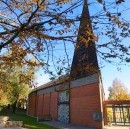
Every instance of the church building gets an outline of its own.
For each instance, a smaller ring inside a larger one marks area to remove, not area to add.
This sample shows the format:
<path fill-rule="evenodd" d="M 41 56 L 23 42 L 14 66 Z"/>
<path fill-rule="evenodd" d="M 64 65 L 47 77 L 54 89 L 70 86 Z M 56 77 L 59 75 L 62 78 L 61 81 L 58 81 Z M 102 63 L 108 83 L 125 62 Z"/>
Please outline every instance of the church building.
<path fill-rule="evenodd" d="M 61 79 L 59 79 L 55 80 L 36 88 L 30 93 L 28 101 L 28 115 L 30 116 L 37 117 L 50 118 L 51 120 L 58 121 L 64 123 L 69 123 L 77 125 L 80 125 L 88 127 L 93 127 L 101 129 L 103 128 L 103 107 L 102 105 L 104 96 L 101 78 L 101 76 L 98 64 L 95 43 L 92 35 L 93 33 L 92 28 L 89 11 L 88 9 L 87 0 L 84 0 L 84 4 L 81 18 L 80 23 L 76 46 L 72 62 L 70 75 Z"/>

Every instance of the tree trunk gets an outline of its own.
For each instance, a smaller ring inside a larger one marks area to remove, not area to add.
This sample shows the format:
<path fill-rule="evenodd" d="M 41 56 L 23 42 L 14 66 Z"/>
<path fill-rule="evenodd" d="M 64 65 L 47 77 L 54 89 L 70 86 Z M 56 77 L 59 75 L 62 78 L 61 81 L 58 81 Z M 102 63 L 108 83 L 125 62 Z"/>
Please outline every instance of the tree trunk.
<path fill-rule="evenodd" d="M 16 111 L 16 107 L 17 101 L 15 101 L 12 105 L 12 111 L 15 115 Z"/>

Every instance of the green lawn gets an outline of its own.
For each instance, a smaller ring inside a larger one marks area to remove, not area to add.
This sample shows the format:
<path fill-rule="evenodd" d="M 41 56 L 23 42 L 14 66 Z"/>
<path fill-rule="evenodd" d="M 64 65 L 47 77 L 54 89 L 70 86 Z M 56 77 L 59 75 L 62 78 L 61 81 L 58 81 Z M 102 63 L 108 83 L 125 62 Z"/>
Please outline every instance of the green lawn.
<path fill-rule="evenodd" d="M 22 114 L 10 114 L 0 113 L 0 115 L 7 116 L 8 116 L 14 120 L 19 120 L 23 121 L 24 127 L 30 129 L 54 129 L 56 128 L 40 123 L 38 123 L 35 118 L 30 117 Z"/>

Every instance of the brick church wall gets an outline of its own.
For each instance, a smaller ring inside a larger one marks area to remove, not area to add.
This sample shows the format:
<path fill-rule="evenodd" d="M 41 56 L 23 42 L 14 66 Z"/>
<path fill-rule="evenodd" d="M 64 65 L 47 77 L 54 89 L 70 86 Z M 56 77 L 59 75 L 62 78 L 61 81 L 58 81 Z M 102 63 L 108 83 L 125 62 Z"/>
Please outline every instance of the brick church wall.
<path fill-rule="evenodd" d="M 37 99 L 38 97 L 37 104 L 37 116 L 39 116 L 40 117 L 43 113 L 43 105 L 44 99 L 44 95 L 38 95 Z"/>
<path fill-rule="evenodd" d="M 93 120 L 93 113 L 96 112 L 101 112 L 100 99 L 99 84 L 97 83 L 92 83 L 94 84 L 90 84 L 78 87 L 71 89 L 70 98 L 70 122 L 73 124 L 77 124 L 82 125 L 99 128 L 102 128 L 102 123 L 101 121 L 97 121 Z"/>
<path fill-rule="evenodd" d="M 96 121 L 96 120 L 93 119 L 93 113 L 101 113 L 102 111 L 102 96 L 101 92 L 100 81 L 97 73 L 88 77 L 81 78 L 70 82 L 70 123 L 78 125 L 82 125 L 86 126 L 95 127 L 101 129 L 103 125 L 103 121 L 101 120 Z M 32 92 L 29 97 L 28 115 L 36 117 L 41 117 L 39 116 L 45 117 L 43 116 L 47 117 L 49 116 L 53 119 L 51 120 L 58 120 L 58 91 L 55 91 L 55 89 L 61 88 L 62 84 L 58 84 L 60 85 L 53 85 L 50 87 L 46 88 L 42 88 Z"/>
<path fill-rule="evenodd" d="M 52 94 L 51 92 L 51 100 L 50 109 L 50 113 L 52 120 L 57 120 L 58 118 L 57 119 L 58 113 L 57 115 L 58 108 L 57 104 L 58 106 L 58 93 L 57 92 L 53 92 Z"/>
<path fill-rule="evenodd" d="M 29 98 L 28 102 L 29 100 L 28 105 L 29 103 L 28 108 L 28 115 L 32 116 L 36 116 L 36 101 L 37 97 L 36 92 L 32 92 L 29 97 Z"/>
<path fill-rule="evenodd" d="M 47 117 L 51 116 L 52 120 L 56 120 L 58 119 L 57 116 L 58 114 L 57 113 L 58 107 L 57 109 L 58 101 L 58 93 L 56 92 L 44 94 L 39 95 L 35 95 L 37 94 L 32 92 L 29 97 L 29 101 L 28 99 L 29 103 L 28 110 L 28 115 L 38 117 L 45 117 L 43 116 Z"/>
<path fill-rule="evenodd" d="M 50 114 L 50 94 L 48 93 L 49 94 L 44 94 L 44 99 L 43 108 L 43 112 L 42 116 L 48 117 Z"/>

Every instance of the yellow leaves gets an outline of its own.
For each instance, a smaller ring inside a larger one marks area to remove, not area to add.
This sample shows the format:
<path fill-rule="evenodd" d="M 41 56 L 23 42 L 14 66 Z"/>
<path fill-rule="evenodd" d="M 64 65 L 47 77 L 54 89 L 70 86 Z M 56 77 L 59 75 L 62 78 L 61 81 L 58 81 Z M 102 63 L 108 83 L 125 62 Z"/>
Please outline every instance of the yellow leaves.
<path fill-rule="evenodd" d="M 11 68 L 14 63 L 14 59 L 12 57 L 8 56 L 4 56 L 1 58 L 1 62 L 2 60 L 7 66 L 11 66 Z"/>
<path fill-rule="evenodd" d="M 33 60 L 29 60 L 28 62 L 27 60 L 28 65 L 34 67 L 44 65 L 44 63 Z"/>
<path fill-rule="evenodd" d="M 26 50 L 25 50 L 21 47 L 17 45 L 14 45 L 13 43 L 12 48 L 12 55 L 15 56 L 22 58 L 26 56 L 27 53 Z"/>
<path fill-rule="evenodd" d="M 4 106 L 9 104 L 9 102 L 6 92 L 5 94 L 1 88 L 0 90 L 0 106 Z"/>
<path fill-rule="evenodd" d="M 3 55 L 1 59 L 2 62 L 3 60 L 3 63 L 10 67 L 14 66 L 16 64 L 22 66 L 24 63 L 24 59 L 27 55 L 27 51 L 25 50 L 21 47 L 20 46 L 20 45 L 11 44 L 11 52 L 7 55 Z"/>
<path fill-rule="evenodd" d="M 121 21 L 114 15 L 111 16 L 112 19 L 115 23 L 116 24 L 119 26 L 121 23 Z"/>
<path fill-rule="evenodd" d="M 126 88 L 121 82 L 120 80 L 116 79 L 113 81 L 112 87 L 109 88 L 109 98 L 107 99 L 112 100 L 130 100 L 130 94 L 129 94 L 127 89 Z"/>
<path fill-rule="evenodd" d="M 22 49 L 22 45 L 24 44 L 20 43 L 14 44 L 10 44 L 10 53 L 6 54 L 7 55 L 2 55 L 1 60 L 0 66 L 3 66 L 1 67 L 5 66 L 5 68 L 8 67 L 12 68 L 16 66 L 23 67 L 25 65 L 31 66 L 32 68 L 42 66 L 45 64 L 40 60 L 39 62 L 38 56 L 37 58 L 34 52 L 35 51 L 44 51 L 43 48 L 42 43 L 36 41 L 36 42 L 34 41 L 33 45 L 35 45 L 35 48 L 33 49 L 25 48 L 24 46 Z"/>
<path fill-rule="evenodd" d="M 98 71 L 98 69 L 91 64 L 90 64 L 85 67 L 85 71 L 86 71 L 91 74 L 93 73 L 97 73 Z"/>
<path fill-rule="evenodd" d="M 90 30 L 83 32 L 82 36 L 80 36 L 78 42 L 80 43 L 84 43 L 87 47 L 88 45 L 89 42 L 96 43 L 94 42 L 98 41 L 98 37 L 94 35 L 92 31 L 91 30 L 89 31 Z"/>
<path fill-rule="evenodd" d="M 21 74 L 20 79 L 20 83 L 26 83 L 24 84 L 28 83 L 28 85 L 31 81 L 31 77 L 25 74 Z"/>
<path fill-rule="evenodd" d="M 46 4 L 44 3 L 45 4 L 40 4 L 43 2 L 40 0 L 31 0 L 29 1 L 33 4 L 38 4 L 39 8 L 39 10 L 42 10 L 46 8 Z"/>
<path fill-rule="evenodd" d="M 94 35 L 93 34 L 93 38 L 92 41 L 95 42 L 95 41 L 98 42 L 98 37 Z"/>
<path fill-rule="evenodd" d="M 112 108 L 107 108 L 107 118 L 108 122 L 111 122 L 112 121 L 113 113 Z"/>
<path fill-rule="evenodd" d="M 40 8 L 42 10 L 46 8 L 46 6 L 44 5 L 40 5 L 39 9 Z"/>
<path fill-rule="evenodd" d="M 117 97 L 117 100 L 130 100 L 130 95 L 128 95 L 128 94 L 123 91 L 125 90 L 122 90 Z"/>
<path fill-rule="evenodd" d="M 111 20 L 116 24 L 119 26 L 121 23 L 121 21 L 114 15 L 109 14 L 111 13 L 107 13 L 106 16 L 110 18 L 108 19 Z"/>
<path fill-rule="evenodd" d="M 87 47 L 88 45 L 89 40 L 83 36 L 80 36 L 79 39 L 78 43 L 82 43 L 86 45 Z"/>
<path fill-rule="evenodd" d="M 40 0 L 29 0 L 33 3 L 35 3 L 39 1 Z"/>

